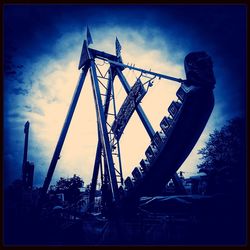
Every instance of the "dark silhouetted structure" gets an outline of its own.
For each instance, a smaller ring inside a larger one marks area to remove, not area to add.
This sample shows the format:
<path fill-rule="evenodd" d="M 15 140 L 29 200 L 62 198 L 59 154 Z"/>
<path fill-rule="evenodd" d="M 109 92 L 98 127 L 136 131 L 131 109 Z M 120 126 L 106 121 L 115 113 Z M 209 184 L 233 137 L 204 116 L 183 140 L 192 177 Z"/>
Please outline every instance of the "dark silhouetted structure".
<path fill-rule="evenodd" d="M 34 163 L 27 161 L 28 149 L 28 148 L 29 128 L 30 124 L 28 120 L 25 124 L 24 129 L 25 138 L 24 145 L 23 163 L 22 166 L 22 177 L 24 189 L 32 189 L 33 185 L 34 167 Z"/>
<path fill-rule="evenodd" d="M 141 196 L 150 195 L 158 195 L 164 188 L 171 178 L 179 194 L 185 194 L 186 190 L 176 173 L 195 145 L 207 123 L 214 106 L 214 99 L 213 90 L 215 82 L 211 57 L 205 52 L 192 52 L 186 56 L 184 63 L 187 79 L 185 80 L 143 69 L 123 63 L 121 56 L 121 46 L 117 38 L 115 43 L 116 47 L 116 55 L 90 48 L 89 45 L 93 43 L 89 29 L 87 29 L 87 38 L 83 43 L 78 69 L 82 71 L 60 135 L 42 189 L 42 198 L 46 194 L 54 172 L 69 127 L 88 71 L 90 72 L 96 110 L 98 131 L 98 140 L 91 184 L 89 202 L 91 211 L 94 205 L 98 175 L 100 174 L 103 202 L 109 209 L 126 207 L 136 203 Z M 141 161 L 143 165 L 135 167 L 131 177 L 127 177 L 124 182 L 122 170 L 121 153 L 119 142 L 125 128 L 135 111 L 136 111 L 151 141 L 145 152 L 146 158 Z M 153 84 L 155 77 L 177 82 L 181 85 L 176 94 L 179 100 L 172 102 L 168 109 L 169 114 L 163 118 L 160 124 L 161 130 L 155 132 L 141 106 L 140 102 Z M 116 76 L 128 95 L 117 113 L 116 107 L 114 87 L 114 80 Z M 126 68 L 140 72 L 140 75 L 131 87 L 123 73 Z M 109 68 L 104 70 L 96 61 L 103 60 Z"/>

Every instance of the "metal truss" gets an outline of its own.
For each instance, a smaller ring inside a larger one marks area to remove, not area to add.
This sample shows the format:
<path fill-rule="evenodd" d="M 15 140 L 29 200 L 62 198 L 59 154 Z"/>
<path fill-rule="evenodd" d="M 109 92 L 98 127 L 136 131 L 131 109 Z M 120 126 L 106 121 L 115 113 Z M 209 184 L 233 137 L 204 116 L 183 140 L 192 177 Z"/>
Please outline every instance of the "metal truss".
<path fill-rule="evenodd" d="M 74 94 L 60 135 L 46 176 L 42 190 L 42 197 L 46 194 L 52 178 L 66 135 L 71 122 L 74 111 L 88 71 L 90 71 L 91 81 L 95 104 L 97 120 L 98 134 L 98 140 L 91 183 L 89 202 L 89 210 L 93 209 L 98 177 L 100 173 L 104 203 L 105 207 L 119 199 L 119 193 L 118 184 L 122 186 L 124 181 L 122 170 L 121 150 L 119 140 L 128 122 L 134 111 L 136 111 L 147 133 L 151 140 L 154 138 L 155 132 L 142 108 L 139 103 L 150 87 L 156 77 L 175 81 L 181 83 L 185 81 L 181 79 L 172 77 L 123 64 L 120 53 L 121 46 L 116 38 L 116 56 L 104 52 L 89 48 L 89 44 L 93 42 L 88 29 L 88 39 L 84 41 L 78 69 L 79 67 L 82 71 Z M 122 106 L 127 111 L 130 107 L 130 113 L 126 112 L 127 116 L 121 111 L 117 112 L 116 102 L 114 90 L 114 80 L 116 75 L 127 93 L 127 98 Z M 132 69 L 141 72 L 135 83 L 131 88 L 122 71 L 126 68 Z M 123 127 L 118 134 L 114 127 L 115 122 L 117 126 L 118 121 L 122 121 L 118 125 Z M 178 174 L 173 177 L 178 179 Z M 176 180 L 175 183 L 181 183 Z M 102 62 L 101 66 L 98 62 Z"/>

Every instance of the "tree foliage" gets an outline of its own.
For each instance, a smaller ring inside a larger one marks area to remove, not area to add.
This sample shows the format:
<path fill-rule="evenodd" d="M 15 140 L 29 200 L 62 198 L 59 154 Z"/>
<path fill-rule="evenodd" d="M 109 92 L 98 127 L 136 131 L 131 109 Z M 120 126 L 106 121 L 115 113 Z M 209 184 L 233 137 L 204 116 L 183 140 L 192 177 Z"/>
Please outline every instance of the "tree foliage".
<path fill-rule="evenodd" d="M 83 181 L 79 176 L 75 175 L 73 177 L 69 178 L 65 178 L 61 177 L 57 182 L 55 186 L 51 186 L 50 191 L 53 193 L 63 193 L 64 195 L 64 199 L 67 201 L 71 202 L 75 202 L 79 199 L 80 191 L 79 189 L 84 186 L 84 182 Z"/>
<path fill-rule="evenodd" d="M 198 152 L 201 156 L 202 163 L 197 166 L 200 172 L 204 172 L 211 176 L 216 176 L 219 182 L 225 186 L 225 181 L 229 182 L 233 182 L 238 181 L 243 177 L 245 161 L 245 153 L 246 149 L 245 140 L 245 121 L 241 118 L 234 118 L 219 130 L 215 130 L 209 137 L 208 141 L 206 143 L 205 147 Z"/>

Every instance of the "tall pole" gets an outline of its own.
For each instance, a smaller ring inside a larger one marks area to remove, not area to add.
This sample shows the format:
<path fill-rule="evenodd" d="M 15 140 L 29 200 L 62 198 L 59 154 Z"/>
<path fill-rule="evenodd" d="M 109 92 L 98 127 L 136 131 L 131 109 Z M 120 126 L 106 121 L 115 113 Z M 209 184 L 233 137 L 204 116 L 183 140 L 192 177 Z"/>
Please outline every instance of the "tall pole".
<path fill-rule="evenodd" d="M 29 130 L 29 126 L 30 124 L 28 120 L 25 124 L 24 129 L 25 138 L 24 145 L 23 161 L 22 168 L 22 179 L 24 183 L 26 179 L 25 177 L 26 173 L 25 168 L 27 162 L 28 146 L 28 142 Z"/>
<path fill-rule="evenodd" d="M 102 102 L 101 97 L 96 70 L 95 65 L 94 59 L 91 59 L 90 64 L 90 69 L 92 84 L 96 108 L 98 117 L 97 118 L 98 122 L 98 126 L 100 133 L 101 143 L 102 141 L 102 147 L 104 151 L 105 161 L 106 162 L 110 178 L 112 194 L 113 201 L 116 201 L 118 198 L 118 188 L 115 171 L 112 155 L 109 141 L 107 128 L 106 125 L 106 121 Z"/>
<path fill-rule="evenodd" d="M 94 205 L 94 201 L 96 189 L 98 175 L 100 163 L 101 161 L 101 154 L 102 146 L 99 129 L 99 125 L 98 127 L 98 141 L 97 145 L 96 154 L 93 172 L 91 183 L 90 193 L 89 198 L 89 209 L 92 210 Z M 112 69 L 110 67 L 109 72 L 109 77 L 108 81 L 104 106 L 104 112 L 105 120 L 107 120 L 107 116 L 109 108 L 110 102 L 111 91 L 113 83 L 113 78 L 114 80 L 113 74 L 111 74 Z"/>
<path fill-rule="evenodd" d="M 86 64 L 82 70 L 82 71 L 79 78 L 70 106 L 62 129 L 51 161 L 42 189 L 42 196 L 46 194 L 47 191 L 51 181 L 55 168 L 60 155 L 61 151 L 67 132 L 73 116 L 75 108 L 77 104 L 85 78 L 89 68 L 89 64 Z"/>
<path fill-rule="evenodd" d="M 116 65 L 117 67 L 128 68 L 132 70 L 135 70 L 148 75 L 153 75 L 153 76 L 168 80 L 169 80 L 181 83 L 185 83 L 187 81 L 180 78 L 177 78 L 170 76 L 154 72 L 147 70 L 146 70 L 132 66 L 127 65 L 120 62 L 109 60 L 106 59 L 106 61 L 113 65 Z"/>

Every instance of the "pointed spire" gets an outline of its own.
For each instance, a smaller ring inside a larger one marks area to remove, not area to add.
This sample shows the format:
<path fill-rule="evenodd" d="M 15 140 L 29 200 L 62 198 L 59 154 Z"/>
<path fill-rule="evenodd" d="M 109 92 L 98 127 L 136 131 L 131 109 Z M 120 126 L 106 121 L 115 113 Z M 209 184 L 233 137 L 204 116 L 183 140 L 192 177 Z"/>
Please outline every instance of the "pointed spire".
<path fill-rule="evenodd" d="M 121 48 L 122 48 L 119 41 L 117 37 L 116 38 L 115 44 L 116 48 L 116 55 L 117 57 L 121 57 Z"/>
<path fill-rule="evenodd" d="M 88 25 L 87 28 L 87 43 L 88 45 L 93 44 L 93 42 L 90 31 Z"/>
<path fill-rule="evenodd" d="M 84 40 L 82 48 L 82 50 L 79 63 L 78 69 L 81 69 L 90 58 L 89 52 L 88 49 L 87 42 L 88 41 Z"/>
<path fill-rule="evenodd" d="M 29 129 L 29 121 L 27 121 L 24 126 L 24 133 L 27 134 Z"/>

